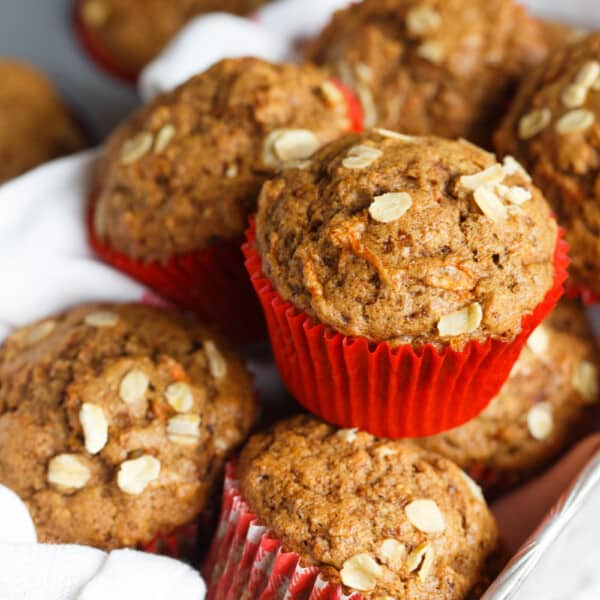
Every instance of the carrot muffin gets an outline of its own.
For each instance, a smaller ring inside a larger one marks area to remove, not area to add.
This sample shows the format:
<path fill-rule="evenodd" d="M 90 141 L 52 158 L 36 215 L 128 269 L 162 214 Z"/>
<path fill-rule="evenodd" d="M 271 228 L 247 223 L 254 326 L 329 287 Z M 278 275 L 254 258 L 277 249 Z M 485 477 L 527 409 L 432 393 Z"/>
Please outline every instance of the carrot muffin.
<path fill-rule="evenodd" d="M 166 533 L 196 518 L 204 508 L 222 472 L 223 463 L 232 449 L 244 440 L 254 420 L 254 402 L 250 378 L 239 359 L 208 327 L 170 312 L 142 305 L 86 305 L 15 331 L 0 348 L 0 483 L 14 490 L 27 503 L 41 542 L 86 544 L 106 549 L 147 543 L 158 533 Z"/>
<path fill-rule="evenodd" d="M 420 440 L 419 444 L 452 460 L 484 483 L 515 482 L 525 475 L 545 465 L 570 443 L 593 419 L 595 408 L 590 407 L 598 401 L 597 349 L 582 310 L 576 302 L 563 301 L 531 336 L 503 389 L 480 416 L 459 428 L 444 434 Z"/>
<path fill-rule="evenodd" d="M 510 112 L 496 136 L 497 147 L 500 152 L 512 154 L 528 168 L 535 182 L 543 191 L 566 231 L 566 237 L 571 249 L 571 275 L 575 284 L 590 291 L 596 295 L 600 294 L 600 238 L 598 234 L 600 223 L 600 179 L 598 175 L 600 138 L 600 34 L 592 34 L 579 43 L 564 47 L 554 52 L 547 62 L 527 78 Z"/>
<path fill-rule="evenodd" d="M 352 430 L 339 430 L 307 416 L 300 416 L 279 423 L 267 432 L 253 436 L 241 453 L 237 472 L 240 492 L 260 524 L 268 530 L 270 536 L 282 542 L 283 550 L 300 555 L 300 568 L 317 567 L 322 578 L 329 584 L 342 585 L 345 593 L 359 592 L 364 600 L 392 598 L 463 599 L 486 574 L 486 565 L 498 542 L 496 525 L 477 486 L 453 463 L 408 441 L 390 441 Z"/>
<path fill-rule="evenodd" d="M 120 69 L 134 75 L 153 59 L 186 23 L 199 14 L 217 11 L 224 11 L 239 14 L 245 14 L 258 7 L 265 0 L 78 0 L 77 17 L 89 36 L 93 36 L 95 42 L 102 51 L 118 65 Z"/>
<path fill-rule="evenodd" d="M 135 259 L 165 261 L 174 254 L 202 250 L 217 240 L 229 240 L 241 236 L 247 224 L 248 215 L 255 209 L 257 196 L 263 182 L 281 168 L 299 166 L 320 146 L 350 129 L 348 108 L 343 95 L 320 70 L 311 66 L 275 65 L 258 59 L 248 58 L 223 61 L 134 113 L 108 138 L 97 182 L 95 233 L 112 247 Z"/>
<path fill-rule="evenodd" d="M 433 134 L 445 137 L 466 137 L 478 143 L 489 144 L 493 130 L 511 98 L 518 81 L 529 68 L 545 57 L 548 48 L 540 24 L 528 15 L 525 9 L 511 0 L 365 0 L 336 13 L 329 25 L 312 46 L 308 56 L 319 64 L 327 66 L 335 76 L 356 92 L 362 102 L 366 128 L 376 125 L 414 134 Z"/>
<path fill-rule="evenodd" d="M 259 200 L 257 239 L 263 270 L 281 296 L 319 322 L 343 334 L 394 345 L 430 343 L 459 350 L 470 340 L 512 340 L 520 333 L 523 316 L 532 313 L 553 285 L 554 273 L 553 259 L 558 232 L 545 199 L 514 158 L 498 164 L 494 156 L 464 141 L 450 141 L 432 137 L 416 138 L 376 129 L 361 135 L 348 135 L 322 149 L 305 169 L 290 169 L 265 184 Z"/>
<path fill-rule="evenodd" d="M 36 166 L 48 161 L 79 150 L 84 147 L 84 138 L 79 128 L 60 99 L 51 82 L 41 73 L 24 64 L 4 59 L 0 59 L 0 146 L 0 183 L 15 177 Z"/>

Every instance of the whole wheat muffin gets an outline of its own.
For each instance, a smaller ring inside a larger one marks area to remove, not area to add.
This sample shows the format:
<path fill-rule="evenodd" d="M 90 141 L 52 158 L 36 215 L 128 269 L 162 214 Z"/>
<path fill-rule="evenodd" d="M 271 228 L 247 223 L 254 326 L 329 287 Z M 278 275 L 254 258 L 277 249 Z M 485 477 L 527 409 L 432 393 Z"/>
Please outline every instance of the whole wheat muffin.
<path fill-rule="evenodd" d="M 309 57 L 317 63 L 328 67 L 334 75 L 356 92 L 362 103 L 367 127 L 376 125 L 414 134 L 431 134 L 447 137 L 463 136 L 479 143 L 489 144 L 495 126 L 505 110 L 517 83 L 527 69 L 545 57 L 547 46 L 540 24 L 526 13 L 525 9 L 512 0 L 364 0 L 336 13 L 331 22 L 309 51 Z"/>
<path fill-rule="evenodd" d="M 230 240 L 241 236 L 247 224 L 248 214 L 254 210 L 261 184 L 278 169 L 299 165 L 321 145 L 350 129 L 348 107 L 343 95 L 329 80 L 324 72 L 312 66 L 274 65 L 261 60 L 249 58 L 223 61 L 169 93 L 160 96 L 127 119 L 109 138 L 98 173 L 95 231 L 108 245 L 136 259 L 165 261 L 172 255 L 202 249 L 217 240 Z"/>
<path fill-rule="evenodd" d="M 600 34 L 592 34 L 577 44 L 566 46 L 553 53 L 546 63 L 529 76 L 496 136 L 497 147 L 500 152 L 513 154 L 528 168 L 535 182 L 543 191 L 566 231 L 566 238 L 571 248 L 571 276 L 576 283 L 600 295 L 600 239 L 598 232 L 600 225 L 600 179 L 598 172 L 600 161 Z"/>
<path fill-rule="evenodd" d="M 0 58 L 0 183 L 15 177 L 40 164 L 76 151 L 84 147 L 84 138 L 78 126 L 59 97 L 51 82 L 41 73 L 24 64 Z"/>
<path fill-rule="evenodd" d="M 90 31 L 100 46 L 120 67 L 133 75 L 139 71 L 159 53 L 163 48 L 188 21 L 199 14 L 217 11 L 224 11 L 239 14 L 245 14 L 263 4 L 265 0 L 79 0 L 78 16 L 83 26 Z"/>
<path fill-rule="evenodd" d="M 260 196 L 257 223 L 257 239 L 264 270 L 281 296 L 320 322 L 344 334 L 397 345 L 429 343 L 461 349 L 468 340 L 493 338 L 511 341 L 520 331 L 523 316 L 533 311 L 553 285 L 553 257 L 558 231 L 543 196 L 530 182 L 527 173 L 511 158 L 498 165 L 494 156 L 464 141 L 450 141 L 432 137 L 414 138 L 383 130 L 375 130 L 359 135 L 349 135 L 324 147 L 304 170 L 289 170 L 265 184 Z"/>
<path fill-rule="evenodd" d="M 481 415 L 465 425 L 447 433 L 420 440 L 421 445 L 450 459 L 475 476 L 482 475 L 494 480 L 517 481 L 523 476 L 543 466 L 563 449 L 592 422 L 598 395 L 597 349 L 581 307 L 574 302 L 563 301 L 533 333 L 502 390 Z"/>
<path fill-rule="evenodd" d="M 486 564 L 496 546 L 497 528 L 478 487 L 455 464 L 408 441 L 387 441 L 356 430 L 338 430 L 310 417 L 300 416 L 279 423 L 267 432 L 253 436 L 241 453 L 238 470 L 241 492 L 258 520 L 282 543 L 285 550 L 299 553 L 302 566 L 317 565 L 327 582 L 343 584 L 348 592 L 359 591 L 365 600 L 389 598 L 447 600 L 466 598 L 469 592 L 486 574 Z"/>
<path fill-rule="evenodd" d="M 139 305 L 85 305 L 16 331 L 0 348 L 0 483 L 14 490 L 28 505 L 41 542 L 80 543 L 107 549 L 146 543 L 159 533 L 166 533 L 194 519 L 204 508 L 219 478 L 226 455 L 246 437 L 255 417 L 251 380 L 241 362 L 209 328 L 170 312 Z"/>

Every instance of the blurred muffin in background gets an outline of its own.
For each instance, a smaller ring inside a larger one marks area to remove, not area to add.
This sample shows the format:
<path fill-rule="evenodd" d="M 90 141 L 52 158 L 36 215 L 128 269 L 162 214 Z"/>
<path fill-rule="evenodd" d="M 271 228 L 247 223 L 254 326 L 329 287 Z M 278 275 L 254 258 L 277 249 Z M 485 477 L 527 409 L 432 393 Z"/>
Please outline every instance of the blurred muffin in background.
<path fill-rule="evenodd" d="M 274 64 L 254 58 L 225 59 L 171 91 L 160 95 L 126 119 L 107 139 L 94 187 L 92 239 L 99 254 L 169 299 L 217 323 L 232 337 L 245 339 L 255 324 L 262 324 L 261 312 L 244 268 L 240 246 L 249 215 L 254 211 L 262 183 L 281 170 L 306 165 L 306 160 L 321 146 L 353 128 L 352 110 L 345 92 L 320 69 L 311 65 Z"/>
<path fill-rule="evenodd" d="M 600 165 L 600 33 L 593 33 L 577 43 L 561 47 L 551 54 L 548 60 L 531 74 L 524 83 L 514 103 L 495 136 L 496 147 L 500 153 L 511 154 L 524 165 L 555 211 L 559 222 L 565 229 L 571 260 L 570 274 L 572 287 L 587 301 L 597 300 L 600 295 L 600 178 L 598 173 Z"/>
<path fill-rule="evenodd" d="M 15 177 L 40 164 L 82 149 L 85 145 L 85 139 L 80 129 L 67 108 L 59 97 L 53 85 L 45 75 L 25 64 L 0 58 L 0 183 Z"/>
<path fill-rule="evenodd" d="M 547 55 L 547 44 L 541 25 L 513 0 L 364 0 L 336 13 L 329 25 L 308 51 L 308 58 L 331 69 L 332 74 L 356 92 L 362 102 L 366 127 L 377 125 L 411 134 L 433 134 L 445 137 L 464 137 L 480 144 L 489 145 L 494 128 L 507 106 L 521 77 Z"/>
<path fill-rule="evenodd" d="M 122 75 L 134 77 L 147 63 L 151 61 L 187 22 L 199 14 L 218 11 L 223 11 L 238 14 L 247 14 L 265 2 L 265 0 L 78 0 L 76 7 L 76 18 L 82 40 L 87 49 L 102 63 Z"/>
<path fill-rule="evenodd" d="M 592 426 L 599 394 L 598 372 L 597 368 L 598 350 L 581 307 L 577 302 L 563 300 L 545 321 L 533 333 L 502 390 L 481 415 L 463 426 L 443 434 L 418 440 L 421 445 L 454 461 L 490 491 L 498 491 L 546 465 L 587 429 Z"/>

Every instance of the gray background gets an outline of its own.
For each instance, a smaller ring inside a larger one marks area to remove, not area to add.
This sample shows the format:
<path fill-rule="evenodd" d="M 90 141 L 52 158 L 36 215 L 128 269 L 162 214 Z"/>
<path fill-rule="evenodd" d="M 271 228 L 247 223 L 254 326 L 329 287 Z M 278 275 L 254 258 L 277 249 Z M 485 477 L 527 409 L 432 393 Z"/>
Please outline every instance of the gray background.
<path fill-rule="evenodd" d="M 42 69 L 56 84 L 69 104 L 92 136 L 94 142 L 100 141 L 113 125 L 132 109 L 138 102 L 135 88 L 108 75 L 93 63 L 79 44 L 72 27 L 72 0 L 0 0 L 0 55 L 26 60 Z"/>

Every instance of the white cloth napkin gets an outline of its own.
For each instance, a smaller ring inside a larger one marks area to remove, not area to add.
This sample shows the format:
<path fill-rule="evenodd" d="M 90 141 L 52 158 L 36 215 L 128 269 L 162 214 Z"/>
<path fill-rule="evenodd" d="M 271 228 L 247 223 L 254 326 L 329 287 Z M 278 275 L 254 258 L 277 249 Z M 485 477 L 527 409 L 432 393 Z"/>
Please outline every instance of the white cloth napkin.
<path fill-rule="evenodd" d="M 172 559 L 131 550 L 117 550 L 109 554 L 93 548 L 74 545 L 57 545 L 37 544 L 35 529 L 26 507 L 12 491 L 0 485 L 0 600 L 169 600 L 173 598 L 180 600 L 203 600 L 205 593 L 205 585 L 199 574 L 186 564 Z"/>
<path fill-rule="evenodd" d="M 94 258 L 87 244 L 85 230 L 83 226 L 88 173 L 96 153 L 92 151 L 49 163 L 0 187 L 0 341 L 14 328 L 79 303 L 90 301 L 140 301 L 146 292 L 145 288 Z"/>
<path fill-rule="evenodd" d="M 315 36 L 328 21 L 334 11 L 350 4 L 349 0 L 277 0 L 262 7 L 249 19 L 222 13 L 216 13 L 197 17 L 188 24 L 157 58 L 144 69 L 139 80 L 139 90 L 143 100 L 149 100 L 159 93 L 172 89 L 195 74 L 204 70 L 225 57 L 253 56 L 276 62 L 285 60 L 292 61 L 298 58 L 296 51 L 297 41 Z"/>

